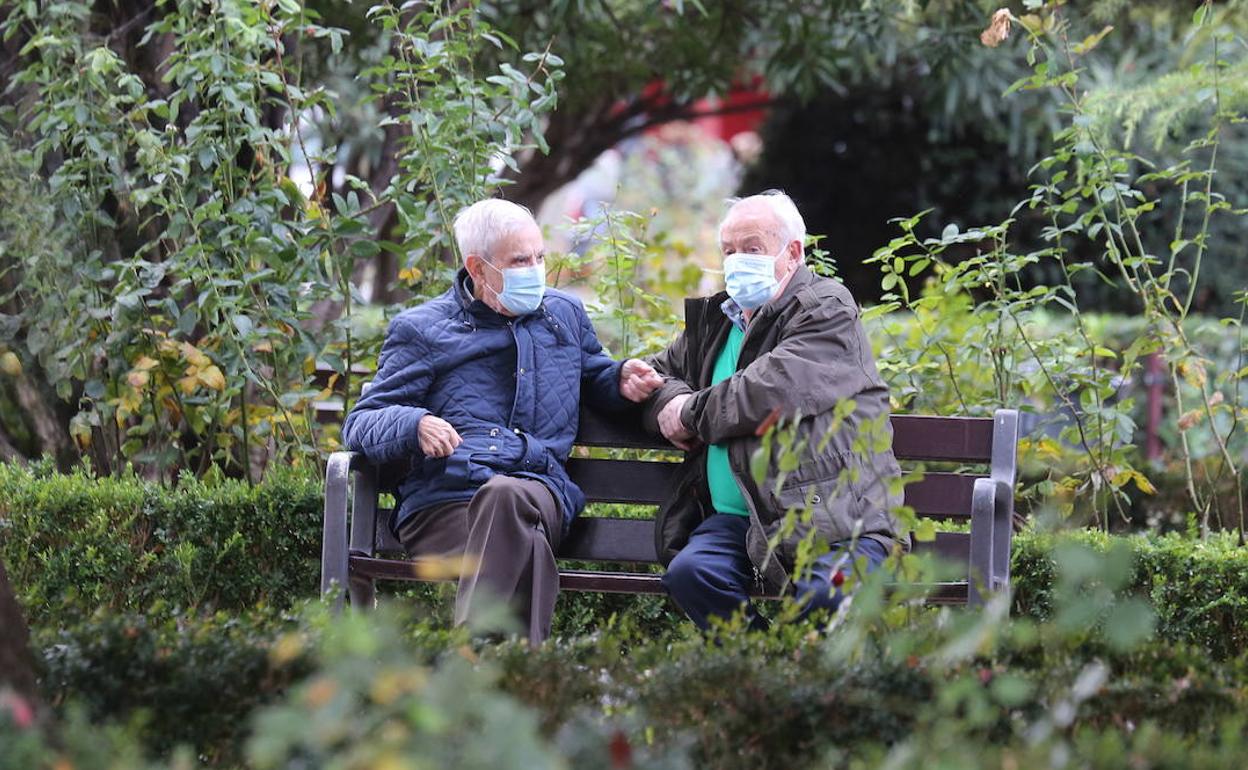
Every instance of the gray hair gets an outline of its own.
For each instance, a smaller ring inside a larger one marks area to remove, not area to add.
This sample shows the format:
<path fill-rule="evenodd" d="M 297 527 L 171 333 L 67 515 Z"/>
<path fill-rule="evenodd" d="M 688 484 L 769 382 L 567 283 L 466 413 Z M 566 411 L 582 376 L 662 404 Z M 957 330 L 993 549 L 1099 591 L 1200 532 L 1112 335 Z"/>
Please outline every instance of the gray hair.
<path fill-rule="evenodd" d="M 453 228 L 456 242 L 462 259 L 466 260 L 468 255 L 476 255 L 491 261 L 490 252 L 499 239 L 525 226 L 536 224 L 534 217 L 528 208 L 506 200 L 493 198 L 479 201 L 461 210 L 454 219 Z"/>
<path fill-rule="evenodd" d="M 778 235 L 785 239 L 785 247 L 790 242 L 796 240 L 805 248 L 806 230 L 804 220 L 792 199 L 781 190 L 771 189 L 758 194 L 729 200 L 729 208 L 720 223 L 719 230 L 722 238 L 723 225 L 736 207 L 744 203 L 760 202 L 768 206 L 775 215 L 780 224 Z"/>

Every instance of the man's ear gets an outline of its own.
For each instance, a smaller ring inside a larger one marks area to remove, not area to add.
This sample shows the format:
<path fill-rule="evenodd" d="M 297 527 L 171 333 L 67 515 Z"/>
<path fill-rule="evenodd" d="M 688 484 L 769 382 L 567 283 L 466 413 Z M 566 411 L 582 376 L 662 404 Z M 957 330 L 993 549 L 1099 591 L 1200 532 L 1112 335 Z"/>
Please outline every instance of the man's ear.
<path fill-rule="evenodd" d="M 465 255 L 465 267 L 474 284 L 479 284 L 483 279 L 484 268 L 482 264 L 482 259 L 479 255 L 473 254 Z"/>

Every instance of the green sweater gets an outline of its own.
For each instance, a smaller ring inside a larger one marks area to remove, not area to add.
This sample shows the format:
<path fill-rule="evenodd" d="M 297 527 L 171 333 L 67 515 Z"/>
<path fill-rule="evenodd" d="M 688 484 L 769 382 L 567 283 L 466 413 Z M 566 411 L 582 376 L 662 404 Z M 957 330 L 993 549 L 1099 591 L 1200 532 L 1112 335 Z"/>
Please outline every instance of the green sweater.
<path fill-rule="evenodd" d="M 707 453 L 707 479 L 713 507 L 716 513 L 749 516 L 749 509 L 731 469 L 726 442 L 709 445 Z M 729 378 L 735 373 L 744 333 L 734 324 L 724 345 L 716 358 L 711 381 L 712 386 Z"/>

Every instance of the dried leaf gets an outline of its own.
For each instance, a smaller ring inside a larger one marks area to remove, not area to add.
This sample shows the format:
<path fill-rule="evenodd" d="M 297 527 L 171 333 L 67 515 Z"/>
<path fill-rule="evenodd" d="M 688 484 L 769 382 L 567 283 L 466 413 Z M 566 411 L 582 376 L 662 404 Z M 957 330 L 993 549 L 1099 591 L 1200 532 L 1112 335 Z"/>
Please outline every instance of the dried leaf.
<path fill-rule="evenodd" d="M 991 48 L 996 48 L 1009 37 L 1011 22 L 1011 15 L 1008 9 L 998 9 L 993 15 L 990 24 L 981 34 L 980 39 L 982 44 Z"/>
<path fill-rule="evenodd" d="M 1183 414 L 1178 421 L 1178 426 L 1181 431 L 1187 431 L 1202 421 L 1204 417 L 1204 409 L 1193 409 Z"/>

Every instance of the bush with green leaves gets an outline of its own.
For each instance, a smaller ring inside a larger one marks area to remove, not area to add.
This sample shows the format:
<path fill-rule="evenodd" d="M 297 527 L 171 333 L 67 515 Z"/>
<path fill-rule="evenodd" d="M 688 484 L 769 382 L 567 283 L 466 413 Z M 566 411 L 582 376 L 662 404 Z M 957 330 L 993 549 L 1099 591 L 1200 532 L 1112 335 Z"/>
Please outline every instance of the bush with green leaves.
<path fill-rule="evenodd" d="M 185 615 L 157 623 L 138 616 L 100 616 L 67 630 L 36 628 L 48 695 L 55 704 L 83 704 L 94 719 L 129 719 L 148 749 L 161 755 L 183 742 L 212 765 L 282 767 L 312 756 L 318 765 L 414 752 L 446 762 L 496 761 L 516 750 L 540 762 L 553 754 L 604 767 L 627 755 L 639 766 L 689 757 L 694 765 L 722 768 L 913 764 L 928 743 L 947 753 L 960 744 L 986 756 L 1047 750 L 1078 758 L 1093 750 L 1091 734 L 1116 745 L 1146 740 L 1198 749 L 1211 757 L 1241 756 L 1243 726 L 1233 720 L 1248 703 L 1248 659 L 1183 642 L 1174 621 L 1158 615 L 1136 588 L 1141 576 L 1163 562 L 1136 554 L 1128 539 L 1101 536 L 1098 540 L 1038 537 L 1059 573 L 1040 616 L 1008 615 L 1009 600 L 998 596 L 981 610 L 922 607 L 921 591 L 885 590 L 891 577 L 880 571 L 864 577 L 838 614 L 757 634 L 738 625 L 706 639 L 685 622 L 662 635 L 625 616 L 579 636 L 554 639 L 535 651 L 519 640 L 483 644 L 434 620 L 395 622 L 386 611 L 333 617 L 317 606 L 296 622 L 289 616 L 253 613 L 238 617 Z M 255 706 L 260 717 L 243 718 Z"/>
<path fill-rule="evenodd" d="M 385 249 L 404 257 L 407 282 L 421 295 L 444 289 L 451 218 L 463 203 L 487 196 L 504 181 L 490 164 L 514 166 L 516 154 L 544 145 L 540 117 L 555 106 L 561 59 L 549 51 L 522 52 L 480 18 L 475 2 L 460 5 L 379 3 L 368 11 L 363 31 L 386 51 L 375 64 L 353 74 L 379 112 L 370 130 L 394 133 L 392 173 L 374 186 L 352 175 L 331 180 L 340 148 L 310 130 L 313 122 L 335 120 L 337 96 L 308 73 L 313 59 L 338 57 L 349 31 L 323 24 L 317 11 L 300 2 L 158 2 L 135 20 L 143 54 L 126 58 L 112 29 L 99 29 L 90 1 L 17 2 L 0 23 L 0 34 L 19 50 L 0 123 L 0 194 L 0 266 L 5 274 L 0 341 L 10 355 L 4 371 L 38 393 L 44 418 L 32 456 L 66 430 L 101 470 L 121 470 L 127 461 L 168 479 L 182 470 L 201 475 L 215 465 L 234 475 L 257 479 L 268 463 L 317 461 L 328 442 L 316 429 L 314 401 L 329 394 L 312 383 L 317 362 L 328 363 L 349 384 L 352 361 L 375 354 L 381 331 L 353 340 L 353 309 L 364 301 L 353 278 L 354 267 Z M 371 217 L 393 214 L 398 222 L 379 244 Z M 6 412 L 5 435 L 21 434 L 23 412 Z M 477 55 L 498 46 L 494 67 L 476 70 Z M 150 54 L 160 65 L 144 68 Z"/>
<path fill-rule="evenodd" d="M 0 464 L 0 556 L 35 628 L 68 624 L 97 612 L 147 614 L 237 612 L 260 606 L 280 612 L 316 595 L 319 586 L 322 497 L 321 481 L 297 472 L 277 473 L 255 486 L 234 480 L 184 480 L 174 489 L 132 477 L 97 477 L 85 471 L 61 475 L 44 468 Z M 1230 536 L 1215 536 L 1204 542 L 1176 534 L 1126 537 L 1090 534 L 1078 536 L 1090 546 L 1106 552 L 1116 543 L 1136 554 L 1130 586 L 1154 607 L 1166 638 L 1201 646 L 1218 658 L 1232 657 L 1248 639 L 1248 573 L 1248 556 Z M 626 621 L 658 637 L 682 627 L 682 618 L 667 598 L 568 592 L 562 596 L 555 615 L 555 634 L 571 638 Z M 1056 535 L 1026 531 L 1013 538 L 1013 586 L 1016 616 L 1046 617 L 1060 573 L 1052 556 Z M 383 591 L 447 623 L 453 588 L 446 584 L 405 588 L 382 582 Z"/>
<path fill-rule="evenodd" d="M 0 464 L 0 552 L 33 626 L 66 623 L 95 611 L 157 613 L 163 608 L 212 612 L 218 610 L 240 611 L 261 605 L 282 609 L 302 598 L 315 595 L 319 577 L 321 482 L 302 472 L 276 471 L 263 484 L 251 485 L 235 480 L 182 478 L 175 488 L 133 477 L 99 477 L 84 469 L 63 476 L 43 466 L 28 467 Z"/>

